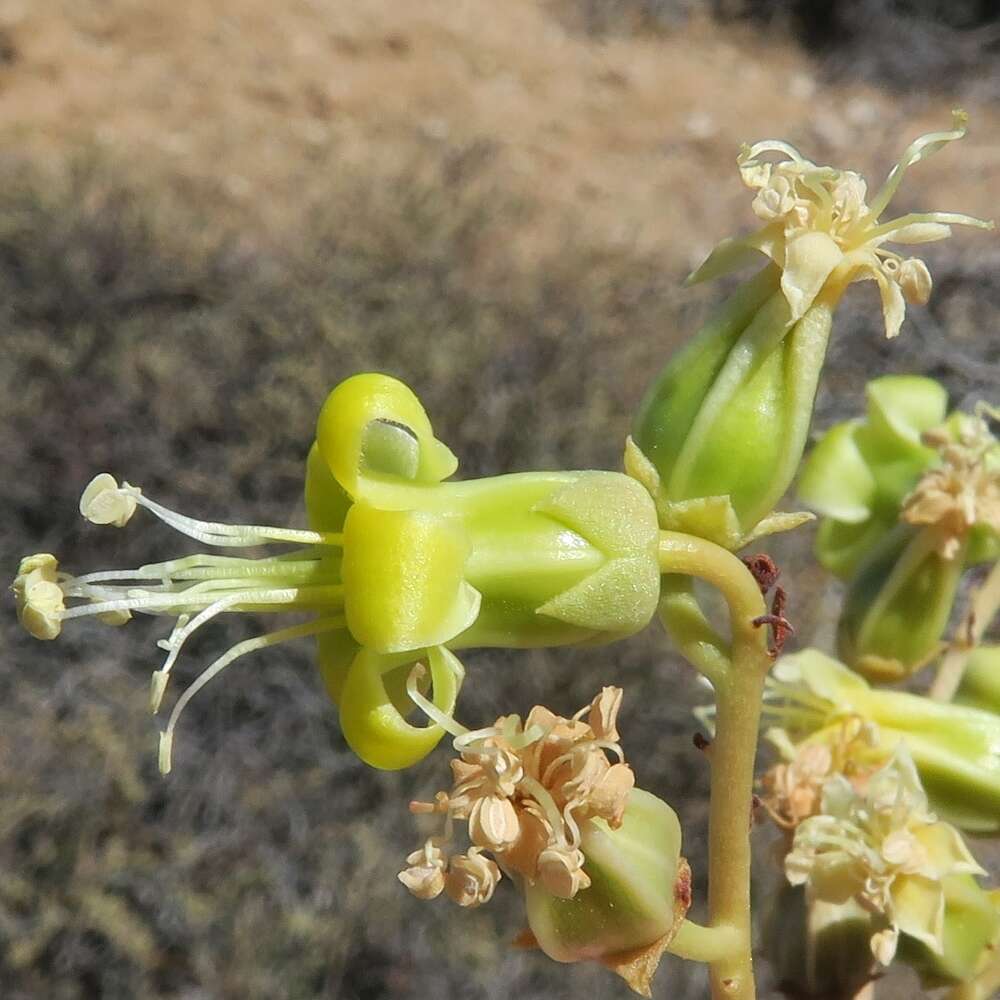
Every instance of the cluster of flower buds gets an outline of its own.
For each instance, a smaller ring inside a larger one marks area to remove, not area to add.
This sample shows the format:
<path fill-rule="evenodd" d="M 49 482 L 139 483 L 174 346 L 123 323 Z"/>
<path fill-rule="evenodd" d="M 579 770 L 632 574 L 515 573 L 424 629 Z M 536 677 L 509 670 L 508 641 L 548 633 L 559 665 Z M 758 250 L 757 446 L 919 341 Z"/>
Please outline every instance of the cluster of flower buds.
<path fill-rule="evenodd" d="M 910 376 L 886 376 L 867 384 L 867 417 L 835 425 L 821 439 L 803 467 L 798 494 L 824 516 L 817 535 L 817 555 L 824 566 L 849 582 L 838 631 L 838 652 L 851 667 L 875 680 L 897 680 L 925 666 L 938 655 L 965 568 L 1000 558 L 1000 446 L 988 423 L 995 412 L 983 403 L 972 413 L 955 412 L 947 416 L 947 393 L 932 379 Z M 922 612 L 917 618 L 910 611 L 918 604 Z"/>
<path fill-rule="evenodd" d="M 622 697 L 620 688 L 605 687 L 592 703 L 570 719 L 559 717 L 543 706 L 534 706 L 524 723 L 516 716 L 500 717 L 492 727 L 457 737 L 455 742 L 459 757 L 451 762 L 454 783 L 450 792 L 439 792 L 433 802 L 411 802 L 412 813 L 443 814 L 448 833 L 456 820 L 467 822 L 472 847 L 469 853 L 448 857 L 441 851 L 449 836 L 428 839 L 423 849 L 412 854 L 399 880 L 418 898 L 433 898 L 444 891 L 461 906 L 476 906 L 488 901 L 500 876 L 499 866 L 482 853 L 489 851 L 506 871 L 516 873 L 529 883 L 540 882 L 552 895 L 569 900 L 590 884 L 582 855 L 580 823 L 598 816 L 612 829 L 619 829 L 635 781 L 619 744 L 616 720 Z"/>

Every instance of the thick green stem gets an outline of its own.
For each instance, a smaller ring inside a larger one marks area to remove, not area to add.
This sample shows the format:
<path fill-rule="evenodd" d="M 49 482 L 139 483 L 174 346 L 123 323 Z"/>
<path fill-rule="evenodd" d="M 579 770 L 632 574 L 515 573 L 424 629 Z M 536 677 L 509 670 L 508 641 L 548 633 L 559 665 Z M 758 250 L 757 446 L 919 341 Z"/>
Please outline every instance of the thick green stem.
<path fill-rule="evenodd" d="M 711 778 L 709 846 L 709 902 L 711 930 L 731 939 L 710 962 L 710 981 L 714 1000 L 752 1000 L 755 996 L 751 948 L 750 875 L 751 865 L 750 832 L 754 769 L 764 682 L 771 663 L 765 629 L 753 624 L 767 610 L 757 582 L 741 560 L 726 549 L 702 539 L 673 532 L 662 532 L 659 553 L 662 573 L 699 577 L 720 590 L 730 610 L 731 664 L 711 678 L 716 692 L 716 737 L 710 752 Z"/>

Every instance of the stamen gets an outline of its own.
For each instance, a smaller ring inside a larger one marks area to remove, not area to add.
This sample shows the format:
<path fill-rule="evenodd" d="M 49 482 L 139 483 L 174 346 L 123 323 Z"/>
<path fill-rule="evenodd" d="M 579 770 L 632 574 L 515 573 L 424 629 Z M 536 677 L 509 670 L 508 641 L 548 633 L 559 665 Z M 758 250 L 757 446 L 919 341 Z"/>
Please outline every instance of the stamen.
<path fill-rule="evenodd" d="M 410 700 L 434 722 L 444 730 L 457 738 L 469 733 L 468 729 L 456 721 L 454 717 L 444 712 L 435 705 L 420 692 L 417 685 L 427 674 L 427 669 L 422 663 L 418 663 L 412 668 L 407 677 L 406 684 L 406 690 Z"/>
<path fill-rule="evenodd" d="M 185 615 L 180 616 L 168 639 L 160 641 L 159 646 L 169 651 L 162 667 L 152 675 L 150 710 L 153 715 L 157 713 L 168 683 L 170 671 L 188 637 L 202 625 L 239 603 L 242 595 L 232 594 L 218 600 L 202 611 L 192 621 Z"/>
<path fill-rule="evenodd" d="M 961 110 L 957 109 L 952 112 L 952 130 L 943 132 L 929 133 L 919 137 L 907 148 L 900 160 L 891 170 L 882 187 L 870 204 L 870 217 L 876 219 L 885 211 L 899 186 L 907 169 L 922 160 L 932 155 L 951 142 L 961 139 L 966 133 L 967 114 Z"/>
<path fill-rule="evenodd" d="M 565 843 L 565 835 L 563 827 L 563 817 L 557 805 L 548 790 L 540 782 L 528 775 L 524 775 L 520 783 L 544 811 L 544 816 L 559 841 Z"/>
<path fill-rule="evenodd" d="M 139 488 L 126 483 L 119 487 L 114 479 L 105 472 L 93 479 L 84 492 L 81 502 L 81 511 L 87 519 L 102 518 L 94 523 L 119 523 L 120 518 L 113 520 L 102 520 L 109 511 L 117 513 L 129 504 L 142 506 L 176 530 L 204 543 L 221 547 L 244 546 L 281 542 L 343 546 L 342 533 L 327 533 L 259 525 L 239 525 L 198 520 L 175 512 L 143 495 Z"/>
<path fill-rule="evenodd" d="M 122 611 L 138 611 L 152 614 L 177 608 L 188 609 L 209 606 L 218 600 L 218 587 L 201 589 L 201 584 L 181 591 L 152 593 L 147 590 L 131 589 L 126 591 L 134 596 L 104 600 L 67 609 L 62 616 L 63 621 L 87 616 Z M 341 606 L 344 593 L 343 585 L 327 585 L 272 589 L 243 589 L 230 594 L 238 599 L 232 602 L 232 607 L 242 610 L 285 610 L 291 608 L 328 608 L 332 605 Z"/>
<path fill-rule="evenodd" d="M 206 668 L 182 694 L 175 705 L 165 729 L 160 735 L 159 756 L 159 768 L 162 774 L 168 774 L 171 769 L 173 735 L 178 721 L 185 708 L 196 694 L 210 681 L 237 658 L 257 650 L 299 638 L 345 628 L 347 622 L 341 615 L 301 624 L 249 639 L 235 645 Z"/>

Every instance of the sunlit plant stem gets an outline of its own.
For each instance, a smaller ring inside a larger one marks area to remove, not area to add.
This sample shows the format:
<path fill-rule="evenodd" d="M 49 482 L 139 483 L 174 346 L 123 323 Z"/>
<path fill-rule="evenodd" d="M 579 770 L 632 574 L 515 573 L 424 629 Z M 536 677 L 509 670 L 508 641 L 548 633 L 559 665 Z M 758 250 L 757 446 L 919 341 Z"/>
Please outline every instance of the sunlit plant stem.
<path fill-rule="evenodd" d="M 677 951 L 693 957 L 709 956 L 710 980 L 714 1000 L 751 1000 L 755 995 L 751 949 L 750 874 L 751 866 L 750 827 L 754 769 L 764 682 L 772 661 L 765 631 L 753 622 L 767 611 L 757 581 L 738 556 L 711 542 L 681 533 L 661 532 L 659 552 L 661 572 L 702 579 L 720 591 L 730 610 L 731 649 L 727 651 L 697 608 L 690 590 L 668 588 L 664 616 L 671 631 L 676 624 L 680 648 L 709 679 L 716 694 L 716 736 L 710 751 L 711 776 L 709 846 L 709 932 L 724 936 L 717 954 L 691 928 L 689 950 L 682 947 L 686 939 L 682 936 Z"/>

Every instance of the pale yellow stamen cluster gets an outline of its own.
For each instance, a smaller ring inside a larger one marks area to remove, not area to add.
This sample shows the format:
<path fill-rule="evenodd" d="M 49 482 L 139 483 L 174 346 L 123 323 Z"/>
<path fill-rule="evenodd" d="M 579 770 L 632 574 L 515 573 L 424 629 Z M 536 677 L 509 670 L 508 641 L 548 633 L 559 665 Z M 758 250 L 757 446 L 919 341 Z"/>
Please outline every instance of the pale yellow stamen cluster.
<path fill-rule="evenodd" d="M 878 961 L 887 965 L 895 954 L 899 933 L 909 934 L 940 955 L 943 948 L 944 897 L 941 879 L 954 874 L 984 874 L 955 829 L 932 814 L 912 761 L 902 745 L 892 760 L 859 787 L 838 773 L 824 781 L 819 812 L 797 826 L 792 847 L 785 860 L 786 877 L 792 885 L 805 885 L 809 898 L 837 904 L 853 898 L 873 916 L 872 953 Z"/>
<path fill-rule="evenodd" d="M 17 574 L 11 588 L 14 594 L 19 622 L 36 639 L 53 640 L 60 634 L 63 614 L 65 610 L 64 595 L 58 576 L 58 562 L 52 554 L 42 553 L 26 557 L 21 560 Z"/>
<path fill-rule="evenodd" d="M 945 430 L 928 431 L 923 436 L 924 443 L 939 450 L 942 464 L 927 472 L 903 503 L 902 518 L 911 524 L 935 526 L 939 534 L 938 551 L 946 559 L 953 559 L 962 550 L 962 542 L 973 527 L 982 524 L 1000 533 L 1000 447 L 983 414 L 961 418 L 957 436 Z"/>
<path fill-rule="evenodd" d="M 960 214 L 936 212 L 906 215 L 885 221 L 881 220 L 907 168 L 965 135 L 965 114 L 956 111 L 951 131 L 923 135 L 911 144 L 874 197 L 869 200 L 866 182 L 857 172 L 814 164 L 785 142 L 767 140 L 743 149 L 737 161 L 743 183 L 755 192 L 751 209 L 764 226 L 749 237 L 722 241 L 689 280 L 693 282 L 711 279 L 743 267 L 759 253 L 769 257 L 781 270 L 781 286 L 793 322 L 804 316 L 826 286 L 833 289 L 835 297 L 852 281 L 874 280 L 879 286 L 886 334 L 892 338 L 898 333 L 905 314 L 905 303 L 926 305 L 933 285 L 927 265 L 919 258 L 906 258 L 886 248 L 886 244 L 921 244 L 948 238 L 953 224 L 992 228 L 991 223 Z"/>
<path fill-rule="evenodd" d="M 288 542 L 302 547 L 274 557 L 255 559 L 201 553 L 131 569 L 100 571 L 77 576 L 61 571 L 54 555 L 43 553 L 23 558 L 12 586 L 20 623 L 34 638 L 55 640 L 66 621 L 95 615 L 104 624 L 121 625 L 134 613 L 177 616 L 177 624 L 159 645 L 167 655 L 162 667 L 152 675 L 151 711 L 158 712 L 172 668 L 186 640 L 200 627 L 223 613 L 251 609 L 256 611 L 321 610 L 326 616 L 237 643 L 214 661 L 180 697 L 160 738 L 160 767 L 165 772 L 170 770 L 173 732 L 181 712 L 200 688 L 242 655 L 292 639 L 346 628 L 342 612 L 344 588 L 337 571 L 330 569 L 324 555 L 328 547 L 341 548 L 342 535 L 259 525 L 242 525 L 194 519 L 171 510 L 145 496 L 141 489 L 101 472 L 87 485 L 80 499 L 80 513 L 94 524 L 124 527 L 140 505 L 175 530 L 214 547 L 235 547 Z"/>
<path fill-rule="evenodd" d="M 607 687 L 573 718 L 560 717 L 543 706 L 534 706 L 524 723 L 516 716 L 500 717 L 492 727 L 457 737 L 454 744 L 460 756 L 451 762 L 453 786 L 450 792 L 438 792 L 433 802 L 411 802 L 411 811 L 418 814 L 442 814 L 445 818 L 445 835 L 429 838 L 424 847 L 410 855 L 399 879 L 418 898 L 434 898 L 443 891 L 461 906 L 477 906 L 489 900 L 503 869 L 533 883 L 539 882 L 553 895 L 569 899 L 590 885 L 580 844 L 580 824 L 596 816 L 619 828 L 635 777 L 618 744 L 617 719 L 622 697 L 622 689 Z M 466 822 L 472 846 L 467 853 L 447 857 L 441 848 L 449 842 L 455 820 Z M 610 762 L 608 751 L 618 759 Z"/>

